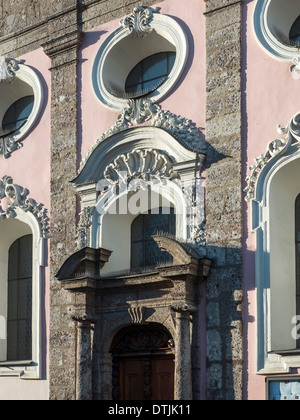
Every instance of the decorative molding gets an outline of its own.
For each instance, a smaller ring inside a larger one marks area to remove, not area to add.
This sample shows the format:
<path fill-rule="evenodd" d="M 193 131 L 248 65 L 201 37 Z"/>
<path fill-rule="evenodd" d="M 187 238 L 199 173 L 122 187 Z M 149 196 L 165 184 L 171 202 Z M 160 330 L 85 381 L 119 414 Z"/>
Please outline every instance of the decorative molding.
<path fill-rule="evenodd" d="M 290 71 L 292 72 L 293 79 L 298 80 L 296 79 L 300 79 L 300 58 L 295 57 L 292 61 L 293 61 L 293 65 L 290 67 Z"/>
<path fill-rule="evenodd" d="M 150 55 L 170 50 L 170 43 L 172 51 L 176 53 L 176 57 L 174 65 L 168 77 L 161 83 L 159 83 L 154 91 L 148 93 L 148 96 L 156 103 L 163 99 L 177 83 L 182 75 L 188 59 L 189 49 L 189 43 L 186 35 L 179 23 L 169 16 L 158 14 L 159 8 L 155 9 L 140 6 L 135 8 L 132 14 L 123 20 L 118 28 L 111 32 L 101 45 L 95 58 L 92 74 L 92 81 L 95 94 L 101 103 L 103 105 L 111 110 L 120 111 L 127 107 L 127 96 L 124 89 L 126 80 L 130 69 L 131 69 L 145 58 L 145 53 L 148 49 L 147 44 L 147 35 L 151 34 L 151 42 L 153 47 Z M 110 69 L 114 68 L 113 75 Z"/>
<path fill-rule="evenodd" d="M 80 214 L 80 220 L 77 229 L 77 245 L 78 249 L 81 249 L 86 247 L 90 245 L 90 227 L 92 224 L 92 219 L 94 208 L 94 207 L 89 206 L 83 208 Z"/>
<path fill-rule="evenodd" d="M 73 63 L 77 63 L 78 59 L 77 54 L 78 48 L 80 48 L 83 38 L 83 33 L 79 29 L 75 29 L 75 30 L 45 42 L 41 45 L 46 55 L 51 58 L 52 61 L 50 70 L 54 70 L 59 68 L 64 65 Z"/>
<path fill-rule="evenodd" d="M 170 306 L 170 310 L 173 312 L 178 313 L 186 313 L 191 314 L 196 313 L 198 309 L 197 309 L 196 305 L 195 305 L 191 303 L 183 302 L 181 303 L 177 303 L 173 305 Z"/>
<path fill-rule="evenodd" d="M 26 135 L 36 122 L 40 114 L 42 108 L 44 96 L 43 88 L 40 80 L 36 72 L 29 67 L 16 60 L 9 58 L 0 57 L 0 96 L 1 100 L 0 115 L 0 156 L 6 158 L 10 157 L 11 153 L 22 147 L 20 140 Z M 34 98 L 32 111 L 24 124 L 13 132 L 9 131 L 3 131 L 1 122 L 6 112 L 12 104 L 12 99 L 15 101 L 29 95 L 30 93 Z"/>
<path fill-rule="evenodd" d="M 43 238 L 49 238 L 49 229 L 48 220 L 45 209 L 44 209 L 42 204 L 38 204 L 32 198 L 27 198 L 29 191 L 25 188 L 23 188 L 13 183 L 13 179 L 9 176 L 4 176 L 0 181 L 0 204 L 2 199 L 6 199 L 10 202 L 5 212 L 0 205 L 0 219 L 16 218 L 17 216 L 15 209 L 19 208 L 24 211 L 32 213 L 38 222 L 42 233 Z"/>
<path fill-rule="evenodd" d="M 191 150 L 193 150 L 198 153 L 206 153 L 205 145 L 201 138 L 200 131 L 192 121 L 167 111 L 162 110 L 160 106 L 154 103 L 148 98 L 144 98 L 139 100 L 129 100 L 126 107 L 117 118 L 117 123 L 103 133 L 96 141 L 95 143 L 81 162 L 78 172 L 80 174 L 87 162 L 89 158 L 97 147 L 105 140 L 110 137 L 121 132 L 123 132 L 133 127 L 134 123 L 140 124 L 145 123 L 150 121 L 152 127 L 157 127 L 169 133 L 183 145 Z"/>
<path fill-rule="evenodd" d="M 0 57 L 0 83 L 6 83 L 10 84 L 14 81 L 16 77 L 16 73 L 19 69 L 19 61 L 10 58 Z M 5 158 L 9 157 L 12 152 L 20 148 L 21 144 L 15 140 L 14 136 L 10 135 L 6 136 L 0 137 L 0 155 Z"/>
<path fill-rule="evenodd" d="M 253 20 L 254 24 L 254 31 L 259 45 L 264 49 L 267 54 L 276 59 L 285 62 L 293 62 L 294 57 L 299 57 L 299 49 L 289 38 L 289 32 L 293 23 L 299 14 L 297 1 L 287 7 L 286 6 L 286 0 L 257 0 L 254 12 L 254 16 Z"/>
<path fill-rule="evenodd" d="M 11 153 L 21 148 L 22 146 L 22 144 L 18 141 L 15 139 L 13 135 L 9 135 L 11 136 L 1 137 L 0 138 L 0 154 L 3 158 L 7 158 L 10 157 Z"/>
<path fill-rule="evenodd" d="M 169 341 L 171 338 L 169 334 L 163 330 L 155 329 L 147 329 L 143 330 L 139 330 L 131 332 L 126 335 L 120 340 L 118 344 L 114 350 L 114 353 L 124 352 L 131 351 L 143 351 L 152 350 L 150 351 L 158 350 L 163 348 L 168 349 L 169 347 Z"/>
<path fill-rule="evenodd" d="M 293 117 L 290 123 L 286 126 L 278 126 L 278 133 L 285 136 L 284 138 L 271 141 L 268 145 L 266 153 L 259 156 L 255 159 L 255 165 L 249 167 L 250 172 L 246 179 L 247 187 L 243 190 L 247 193 L 245 199 L 247 202 L 254 199 L 255 195 L 256 187 L 259 176 L 262 171 L 271 161 L 287 152 L 292 144 L 300 142 L 300 112 Z"/>
<path fill-rule="evenodd" d="M 163 252 L 167 252 L 169 254 L 173 257 L 173 265 L 187 265 L 191 264 L 198 265 L 199 263 L 199 256 L 197 252 L 193 248 L 186 244 L 180 242 L 176 239 L 170 235 L 163 233 L 161 235 L 159 234 L 152 236 L 158 246 Z"/>
<path fill-rule="evenodd" d="M 128 308 L 128 312 L 131 318 L 133 324 L 139 324 L 143 323 L 145 314 L 146 308 L 142 306 L 130 306 L 132 307 Z"/>
<path fill-rule="evenodd" d="M 127 29 L 131 36 L 135 38 L 143 38 L 149 34 L 153 29 L 150 24 L 152 23 L 154 13 L 158 13 L 160 9 L 158 8 L 154 9 L 149 7 L 139 6 L 134 8 L 133 13 L 128 16 L 119 23 L 123 28 Z"/>
<path fill-rule="evenodd" d="M 19 68 L 19 62 L 16 60 L 10 58 L 6 58 L 2 56 L 0 58 L 0 83 L 6 82 L 7 83 L 11 83 L 14 79 L 16 77 L 16 73 L 15 73 Z"/>
<path fill-rule="evenodd" d="M 127 184 L 134 179 L 141 179 L 145 181 L 164 178 L 169 180 L 178 178 L 179 175 L 173 170 L 173 164 L 167 155 L 155 150 L 145 149 L 147 150 L 133 150 L 132 152 L 118 156 L 111 164 L 107 166 L 104 172 L 104 178 L 110 180 L 115 183 L 118 183 L 123 177 L 123 173 L 127 173 Z"/>

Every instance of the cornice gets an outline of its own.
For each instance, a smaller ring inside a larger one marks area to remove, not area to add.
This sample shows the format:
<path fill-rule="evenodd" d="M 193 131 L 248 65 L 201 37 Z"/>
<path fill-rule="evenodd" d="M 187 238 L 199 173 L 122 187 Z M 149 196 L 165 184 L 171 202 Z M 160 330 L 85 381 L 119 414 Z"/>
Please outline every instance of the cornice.
<path fill-rule="evenodd" d="M 244 0 L 205 0 L 206 6 L 206 10 L 203 15 L 207 15 L 211 13 L 217 12 L 237 4 L 242 3 L 243 3 Z"/>
<path fill-rule="evenodd" d="M 52 59 L 59 55 L 73 50 L 77 51 L 80 46 L 83 39 L 83 33 L 78 29 L 63 35 L 58 36 L 58 37 L 51 40 L 43 43 L 42 46 L 46 54 Z"/>

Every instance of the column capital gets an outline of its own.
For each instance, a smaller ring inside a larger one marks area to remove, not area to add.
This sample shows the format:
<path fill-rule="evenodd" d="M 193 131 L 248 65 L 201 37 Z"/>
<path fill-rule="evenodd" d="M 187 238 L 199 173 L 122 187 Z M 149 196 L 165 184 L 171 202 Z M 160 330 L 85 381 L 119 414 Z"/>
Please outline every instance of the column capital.
<path fill-rule="evenodd" d="M 46 42 L 41 45 L 45 53 L 50 57 L 52 61 L 52 65 L 51 70 L 52 70 L 66 64 L 69 64 L 78 60 L 77 52 L 82 42 L 83 38 L 83 33 L 78 29 L 73 31 L 57 37 Z"/>
<path fill-rule="evenodd" d="M 173 312 L 181 314 L 192 314 L 196 312 L 197 312 L 197 308 L 194 304 L 183 302 L 185 303 L 181 303 L 175 304 L 170 306 L 170 310 Z"/>
<path fill-rule="evenodd" d="M 78 328 L 92 328 L 92 324 L 94 324 L 96 319 L 90 318 L 85 314 L 86 315 L 73 315 L 72 318 L 74 321 L 78 322 Z"/>

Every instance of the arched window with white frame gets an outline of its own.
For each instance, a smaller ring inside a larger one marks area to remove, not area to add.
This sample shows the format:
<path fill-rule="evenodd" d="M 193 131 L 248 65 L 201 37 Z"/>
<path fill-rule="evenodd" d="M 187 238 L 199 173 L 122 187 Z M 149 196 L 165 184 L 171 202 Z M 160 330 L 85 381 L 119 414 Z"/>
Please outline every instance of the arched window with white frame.
<path fill-rule="evenodd" d="M 0 334 L 0 376 L 18 376 L 22 379 L 41 379 L 43 374 L 42 367 L 43 348 L 42 343 L 42 292 L 45 279 L 45 239 L 39 222 L 33 213 L 17 207 L 14 211 L 14 217 L 0 219 L 0 226 L 1 235 L 0 242 L 0 315 L 2 332 Z"/>

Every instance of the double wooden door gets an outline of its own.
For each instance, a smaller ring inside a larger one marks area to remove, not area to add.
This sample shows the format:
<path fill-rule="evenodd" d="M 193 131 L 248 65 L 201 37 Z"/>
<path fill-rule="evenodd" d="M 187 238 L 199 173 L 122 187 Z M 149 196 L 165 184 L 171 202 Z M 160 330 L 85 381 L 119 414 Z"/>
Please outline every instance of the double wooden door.
<path fill-rule="evenodd" d="M 119 360 L 120 388 L 120 393 L 119 395 L 121 400 L 174 400 L 174 362 L 172 356 L 157 356 L 145 357 L 134 357 L 122 358 Z"/>
<path fill-rule="evenodd" d="M 113 341 L 111 348 L 111 352 L 113 357 L 113 383 L 112 396 L 114 400 L 174 400 L 174 374 L 175 368 L 173 346 L 173 340 L 170 334 L 164 327 L 159 324 L 151 324 L 149 325 L 133 326 L 122 329 L 116 336 Z"/>

